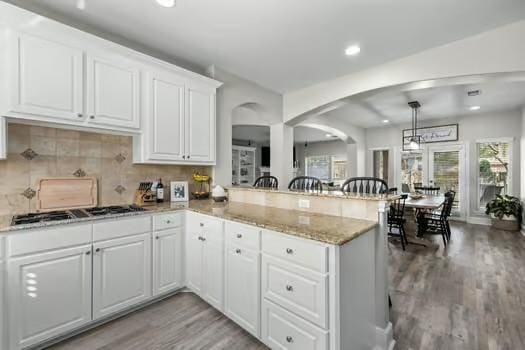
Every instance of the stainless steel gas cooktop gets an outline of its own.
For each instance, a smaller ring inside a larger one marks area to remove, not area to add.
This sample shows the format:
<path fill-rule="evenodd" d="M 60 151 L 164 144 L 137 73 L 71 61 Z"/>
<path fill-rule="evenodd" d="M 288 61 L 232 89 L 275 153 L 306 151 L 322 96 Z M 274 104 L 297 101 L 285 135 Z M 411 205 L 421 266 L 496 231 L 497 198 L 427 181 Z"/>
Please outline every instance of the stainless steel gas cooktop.
<path fill-rule="evenodd" d="M 43 213 L 33 213 L 13 216 L 11 226 L 46 222 L 67 220 L 90 217 L 97 217 L 107 215 L 111 215 L 145 211 L 147 209 L 133 205 L 125 205 L 123 206 L 114 206 L 98 207 L 86 209 L 76 209 L 60 211 L 56 211 Z"/>

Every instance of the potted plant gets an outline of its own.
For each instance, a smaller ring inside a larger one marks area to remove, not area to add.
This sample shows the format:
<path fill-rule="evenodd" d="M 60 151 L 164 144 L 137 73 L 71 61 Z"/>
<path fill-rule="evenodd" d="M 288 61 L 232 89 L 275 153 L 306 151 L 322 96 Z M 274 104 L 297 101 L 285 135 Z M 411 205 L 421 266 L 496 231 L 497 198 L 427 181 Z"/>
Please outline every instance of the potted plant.
<path fill-rule="evenodd" d="M 486 204 L 486 214 L 491 216 L 492 222 L 492 227 L 503 230 L 514 231 L 520 230 L 520 226 L 522 217 L 522 212 L 523 208 L 519 198 L 507 195 L 497 195 L 496 198 Z"/>

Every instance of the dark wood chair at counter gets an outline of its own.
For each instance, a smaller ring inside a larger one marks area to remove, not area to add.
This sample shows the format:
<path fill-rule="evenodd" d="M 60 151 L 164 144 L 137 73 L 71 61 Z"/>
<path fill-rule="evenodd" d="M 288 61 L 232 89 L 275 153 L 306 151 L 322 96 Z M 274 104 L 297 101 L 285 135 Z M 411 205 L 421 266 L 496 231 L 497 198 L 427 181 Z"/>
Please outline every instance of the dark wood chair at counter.
<path fill-rule="evenodd" d="M 387 221 L 389 229 L 388 235 L 390 236 L 399 237 L 401 242 L 402 247 L 403 251 L 408 243 L 405 227 L 406 221 L 404 217 L 405 202 L 408 195 L 403 193 L 399 198 L 395 200 L 390 203 L 390 209 L 388 215 Z M 396 229 L 397 232 L 394 232 L 393 229 Z"/>
<path fill-rule="evenodd" d="M 305 192 L 309 191 L 318 192 L 322 192 L 323 188 L 321 180 L 317 178 L 309 176 L 298 176 L 290 181 L 289 186 L 288 184 L 288 189 L 292 191 L 300 191 Z"/>
<path fill-rule="evenodd" d="M 341 191 L 348 193 L 371 194 L 387 194 L 389 190 L 388 185 L 383 179 L 370 177 L 355 177 L 349 179 L 345 181 L 341 187 Z"/>
<path fill-rule="evenodd" d="M 267 175 L 265 176 L 261 176 L 255 180 L 254 184 L 253 185 L 254 188 L 260 188 L 277 189 L 278 187 L 278 179 L 273 176 Z"/>

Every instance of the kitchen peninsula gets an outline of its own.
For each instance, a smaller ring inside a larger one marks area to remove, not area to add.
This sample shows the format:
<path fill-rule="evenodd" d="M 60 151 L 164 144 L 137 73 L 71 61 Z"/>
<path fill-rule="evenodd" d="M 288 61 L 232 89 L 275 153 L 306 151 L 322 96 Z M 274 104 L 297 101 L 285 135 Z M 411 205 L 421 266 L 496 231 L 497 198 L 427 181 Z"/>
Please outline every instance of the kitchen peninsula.
<path fill-rule="evenodd" d="M 182 290 L 194 292 L 271 348 L 278 348 L 293 344 L 301 349 L 323 350 L 389 348 L 393 343 L 388 317 L 386 282 L 386 267 L 383 254 L 385 234 L 377 212 L 375 221 L 235 201 L 235 191 L 230 190 L 231 202 L 191 201 L 187 206 L 165 204 L 137 212 L 16 226 L 6 217 L 0 220 L 0 258 L 6 278 L 6 300 L 3 304 L 5 349 L 18 349 L 39 345 L 67 337 Z M 375 207 L 387 202 L 375 200 Z M 297 199 L 296 194 L 283 194 Z"/>

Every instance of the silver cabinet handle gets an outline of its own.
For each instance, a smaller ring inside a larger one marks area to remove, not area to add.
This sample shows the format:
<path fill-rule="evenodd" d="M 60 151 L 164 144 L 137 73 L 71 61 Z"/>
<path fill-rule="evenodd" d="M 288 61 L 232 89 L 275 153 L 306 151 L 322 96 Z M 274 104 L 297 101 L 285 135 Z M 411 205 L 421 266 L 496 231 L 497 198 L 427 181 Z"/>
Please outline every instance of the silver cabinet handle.
<path fill-rule="evenodd" d="M 293 292 L 293 287 L 291 285 L 287 285 L 286 288 L 286 290 L 291 292 L 292 290 Z"/>
<path fill-rule="evenodd" d="M 286 250 L 287 255 L 288 254 L 293 254 L 294 251 L 292 250 L 294 249 L 288 248 Z"/>
<path fill-rule="evenodd" d="M 77 115 L 78 118 L 83 118 L 83 114 L 79 113 Z"/>
<path fill-rule="evenodd" d="M 91 254 L 91 251 L 88 251 L 84 254 L 89 255 Z"/>
<path fill-rule="evenodd" d="M 186 156 L 184 155 L 181 157 L 184 159 L 186 159 Z"/>
<path fill-rule="evenodd" d="M 240 239 L 241 237 L 242 239 L 242 234 L 237 234 L 237 236 L 236 237 Z"/>
<path fill-rule="evenodd" d="M 157 236 L 154 238 L 158 240 L 159 238 L 159 236 Z"/>
<path fill-rule="evenodd" d="M 91 114 L 90 119 L 95 119 L 95 117 L 96 116 L 92 115 Z"/>
<path fill-rule="evenodd" d="M 190 159 L 190 156 L 188 154 L 187 159 Z"/>
<path fill-rule="evenodd" d="M 170 220 L 166 220 L 166 224 L 170 224 L 172 222 Z"/>
<path fill-rule="evenodd" d="M 204 223 L 200 223 L 200 226 L 203 227 L 204 225 Z"/>
<path fill-rule="evenodd" d="M 236 251 L 234 251 L 238 254 L 241 254 L 241 249 L 236 249 Z"/>
<path fill-rule="evenodd" d="M 287 335 L 286 340 L 288 343 L 293 343 L 293 337 L 289 336 L 288 337 Z"/>
<path fill-rule="evenodd" d="M 102 250 L 100 248 L 96 248 L 95 251 L 95 252 L 99 252 Z"/>

